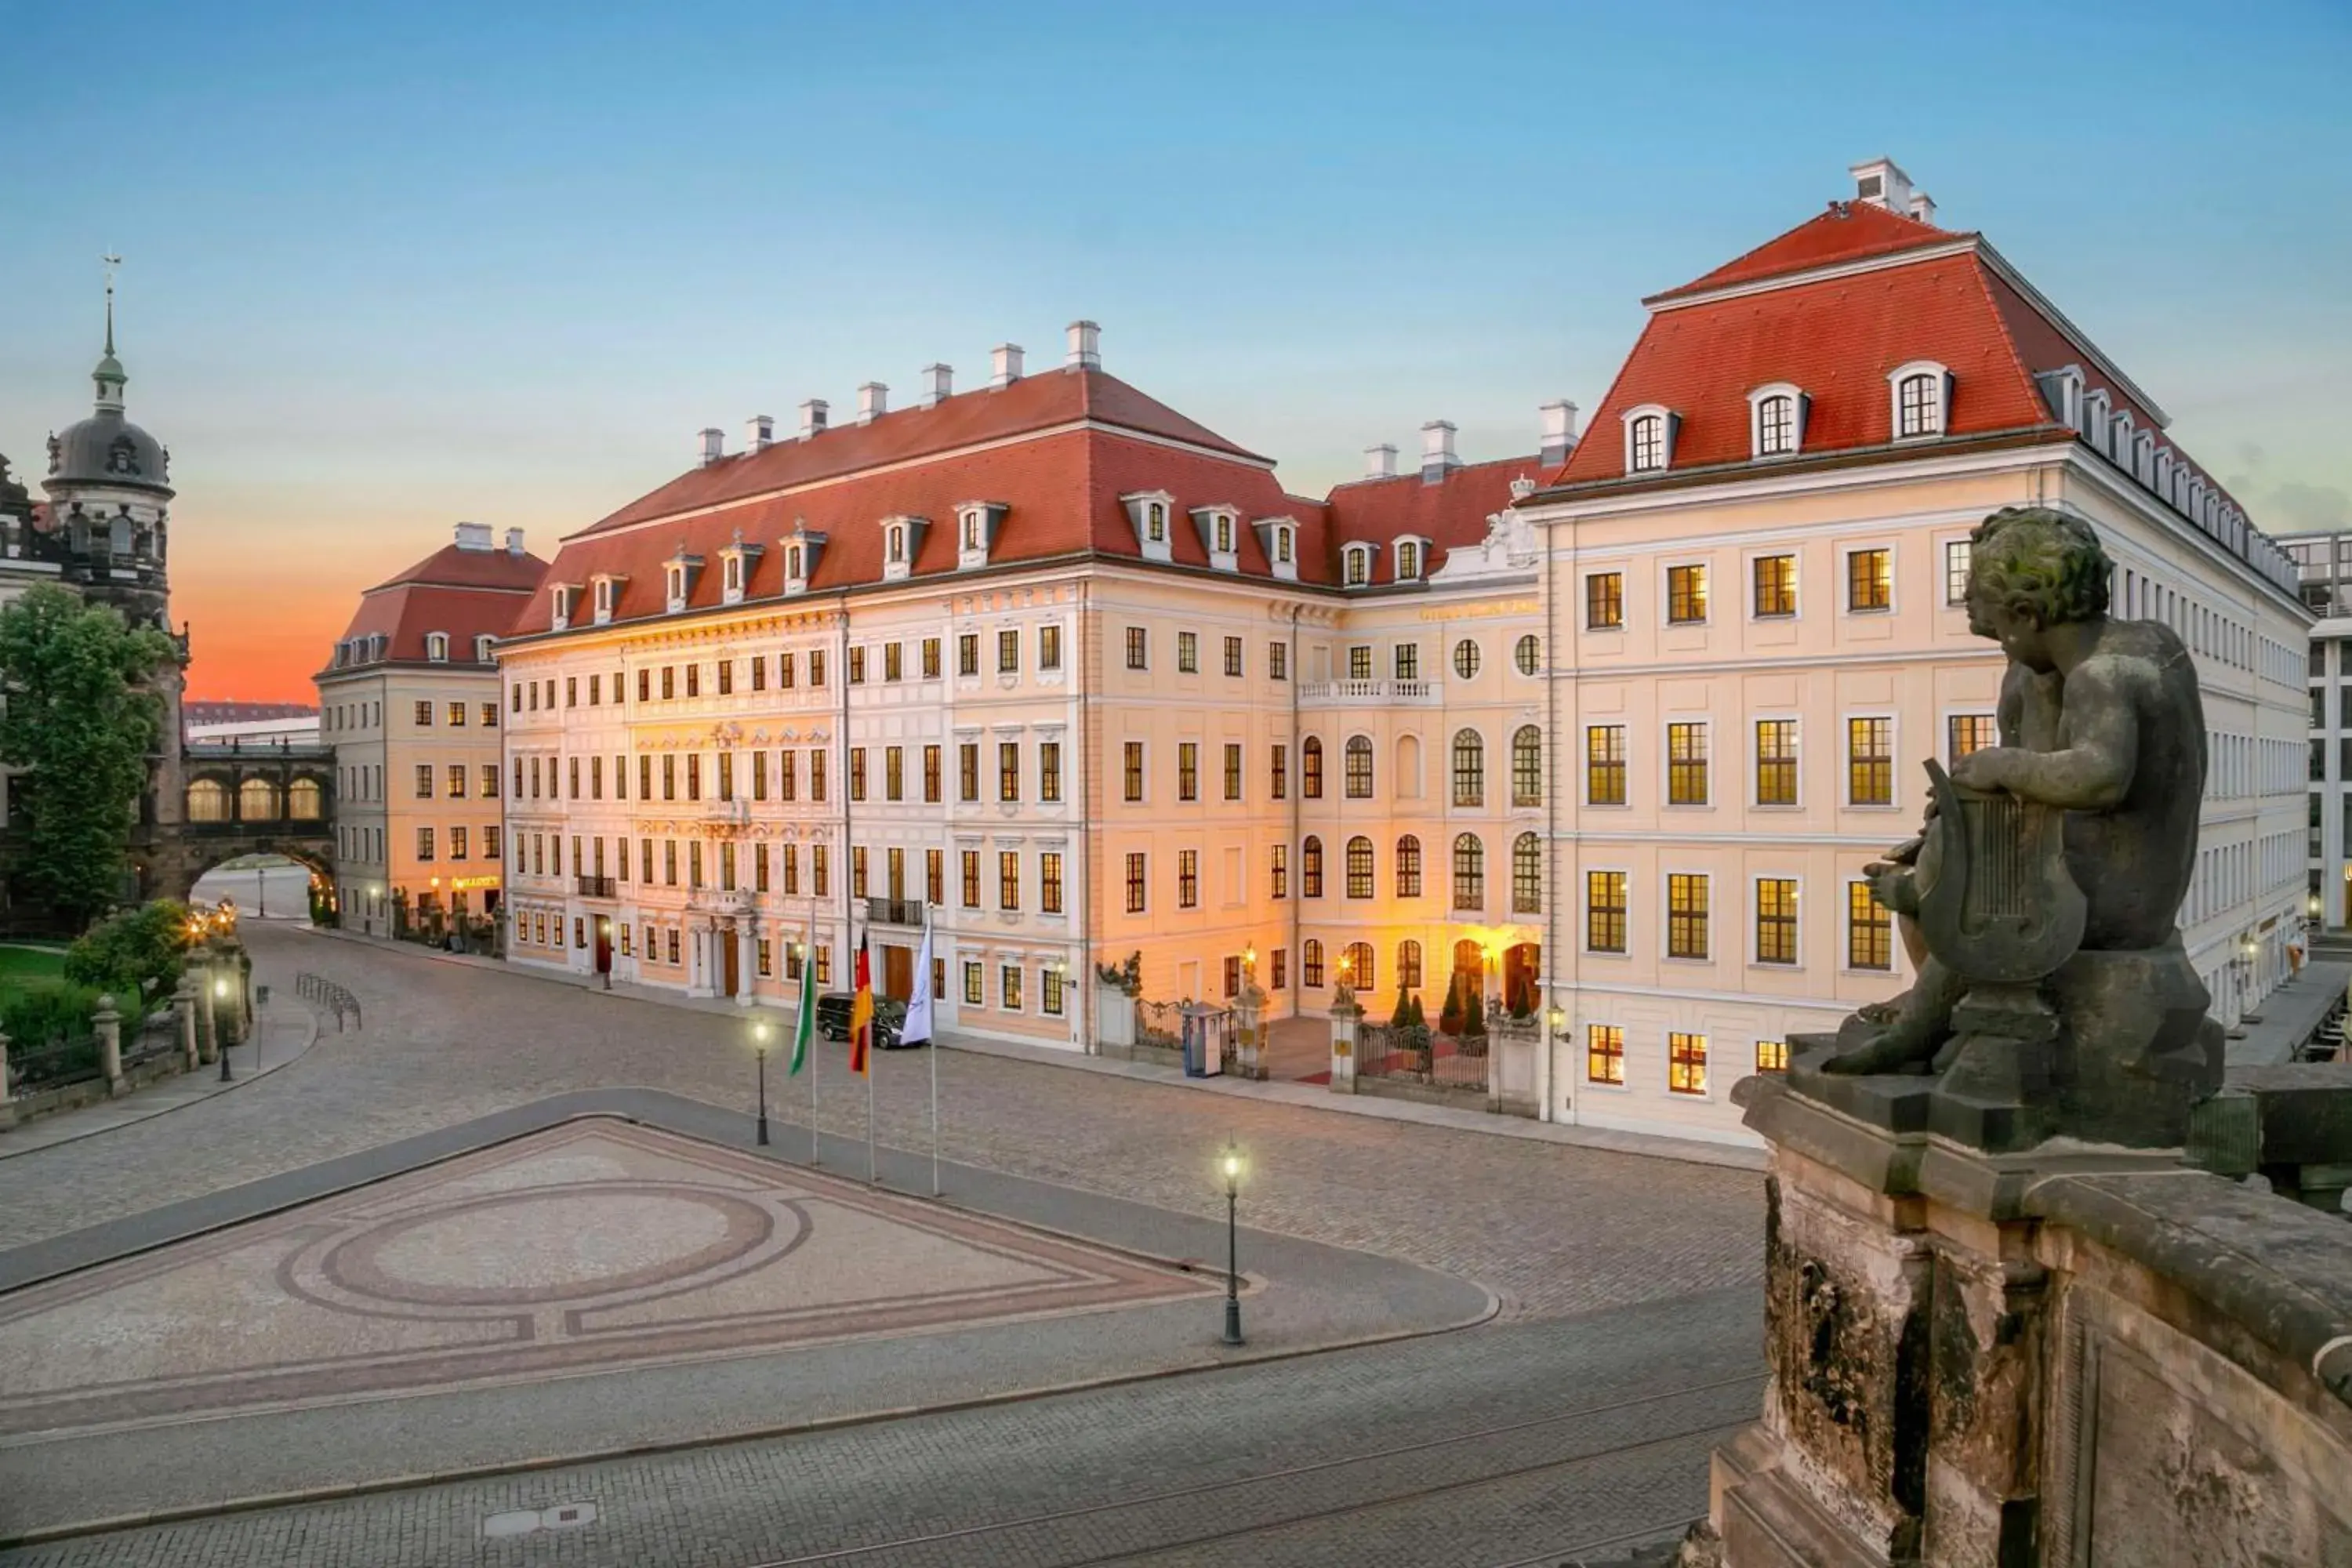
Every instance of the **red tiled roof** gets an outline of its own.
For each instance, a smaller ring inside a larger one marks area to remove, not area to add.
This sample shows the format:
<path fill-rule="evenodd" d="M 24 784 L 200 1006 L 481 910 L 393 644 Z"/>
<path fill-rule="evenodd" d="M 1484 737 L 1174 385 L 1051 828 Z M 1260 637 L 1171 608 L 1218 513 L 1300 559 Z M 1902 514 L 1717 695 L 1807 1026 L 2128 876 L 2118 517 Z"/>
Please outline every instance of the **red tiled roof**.
<path fill-rule="evenodd" d="M 499 551 L 464 550 L 453 542 L 366 593 L 339 641 L 383 634 L 388 638 L 384 657 L 392 660 L 425 661 L 428 633 L 447 633 L 451 662 L 471 663 L 477 636 L 505 637 L 520 611 L 527 608 L 548 564 L 535 556 Z"/>
<path fill-rule="evenodd" d="M 1418 472 L 1346 483 L 1333 489 L 1328 502 L 1330 518 L 1328 581 L 1340 580 L 1339 552 L 1349 542 L 1370 542 L 1381 546 L 1374 557 L 1371 582 L 1377 585 L 1394 582 L 1393 540 L 1409 535 L 1432 541 L 1426 571 L 1443 567 L 1448 549 L 1477 545 L 1486 539 L 1488 518 L 1512 505 L 1511 482 L 1522 478 L 1541 482 L 1546 471 L 1535 457 L 1521 457 L 1458 467 L 1435 484 L 1425 483 Z"/>
<path fill-rule="evenodd" d="M 1946 230 L 1867 202 L 1833 202 L 1828 210 L 1688 283 L 1651 298 L 1654 304 L 1716 289 L 1969 237 L 1962 233 Z"/>
<path fill-rule="evenodd" d="M 1806 454 L 1885 445 L 1895 439 L 1887 374 L 1911 360 L 1937 361 L 1954 375 L 1948 434 L 1961 436 L 2054 425 L 1994 292 L 1998 280 L 1973 252 L 1654 311 L 1559 479 L 1569 484 L 1624 475 L 1623 416 L 1628 409 L 1656 403 L 1681 416 L 1671 460 L 1675 470 L 1750 459 L 1748 392 L 1767 383 L 1792 383 L 1810 397 L 1802 447 Z"/>
<path fill-rule="evenodd" d="M 952 396 L 931 407 L 909 406 L 865 423 L 838 425 L 811 438 L 782 440 L 761 451 L 739 453 L 686 473 L 593 525 L 592 531 L 614 528 L 1009 437 L 1084 419 L 1181 441 L 1260 463 L 1266 461 L 1098 369 L 1062 369 L 1023 377 L 1001 389 L 980 388 Z"/>

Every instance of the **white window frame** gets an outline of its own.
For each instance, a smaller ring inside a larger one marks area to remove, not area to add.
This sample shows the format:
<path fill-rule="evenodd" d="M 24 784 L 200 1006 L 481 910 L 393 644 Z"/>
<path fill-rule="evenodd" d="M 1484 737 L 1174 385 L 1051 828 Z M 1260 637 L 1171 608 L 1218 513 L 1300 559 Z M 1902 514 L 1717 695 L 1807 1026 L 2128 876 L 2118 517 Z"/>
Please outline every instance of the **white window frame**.
<path fill-rule="evenodd" d="M 1395 540 L 1393 546 L 1393 574 L 1398 583 L 1425 581 L 1431 573 L 1431 540 L 1423 536 L 1405 535 Z M 1413 559 L 1409 568 L 1406 557 L 1410 549 Z"/>
<path fill-rule="evenodd" d="M 567 629 L 570 624 L 570 588 L 568 584 L 555 584 L 550 585 L 551 604 L 551 628 L 559 631 Z"/>
<path fill-rule="evenodd" d="M 1673 466 L 1678 416 L 1664 405 L 1645 404 L 1626 410 L 1622 416 L 1624 472 L 1628 475 L 1670 471 Z M 1645 466 L 1637 465 L 1637 433 L 1642 420 L 1654 417 L 1659 421 L 1658 463 Z"/>
<path fill-rule="evenodd" d="M 1895 442 L 1937 439 L 1949 433 L 1954 380 L 1949 369 L 1940 363 L 1927 360 L 1914 360 L 1898 366 L 1887 374 L 1891 436 Z M 1929 377 L 1934 398 L 1933 427 L 1906 434 L 1903 428 L 1902 392 L 1906 383 L 1918 376 Z"/>
<path fill-rule="evenodd" d="M 1634 891 L 1637 873 L 1630 864 L 1600 864 L 1579 867 L 1575 872 L 1574 898 L 1579 929 L 1578 957 L 1631 962 L 1636 952 L 1632 940 L 1635 932 Z M 1592 874 L 1615 874 L 1624 879 L 1626 907 L 1624 913 L 1625 945 L 1622 951 L 1599 950 L 1591 946 L 1591 910 L 1589 876 Z"/>
<path fill-rule="evenodd" d="M 1883 708 L 1867 708 L 1841 712 L 1838 723 L 1837 765 L 1840 773 L 1838 797 L 1842 809 L 1874 813 L 1904 811 L 1903 770 L 1904 758 L 1902 721 L 1899 710 L 1892 705 Z M 1890 797 L 1886 804 L 1857 803 L 1852 796 L 1853 763 L 1851 721 L 1884 719 L 1889 724 Z"/>
<path fill-rule="evenodd" d="M 1659 745 L 1656 777 L 1661 791 L 1655 809 L 1669 813 L 1713 809 L 1717 805 L 1715 787 L 1718 778 L 1718 750 L 1714 744 L 1714 731 L 1718 726 L 1711 714 L 1690 716 L 1669 713 L 1659 716 L 1655 731 Z M 1675 802 L 1672 798 L 1672 727 L 1696 725 L 1703 731 L 1706 758 L 1706 796 L 1702 802 Z M 1633 800 L 1629 780 L 1628 805 Z"/>
<path fill-rule="evenodd" d="M 1361 588 L 1370 586 L 1373 547 L 1368 543 L 1349 544 L 1343 552 L 1342 586 L 1346 588 Z"/>
<path fill-rule="evenodd" d="M 1748 764 L 1745 799 L 1749 809 L 1774 814 L 1802 812 L 1807 798 L 1805 763 L 1809 749 L 1802 711 L 1795 709 L 1773 709 L 1748 713 L 1743 721 L 1746 727 L 1746 752 Z M 1767 721 L 1787 721 L 1796 723 L 1796 799 L 1790 803 L 1760 803 L 1759 799 L 1761 761 L 1757 726 Z"/>
<path fill-rule="evenodd" d="M 1685 966 L 1714 965 L 1721 962 L 1720 943 L 1716 940 L 1720 929 L 1720 910 L 1714 885 L 1720 875 L 1712 868 L 1686 865 L 1662 864 L 1657 868 L 1655 889 L 1659 896 L 1655 932 L 1657 962 L 1663 965 Z M 1676 875 L 1704 879 L 1708 888 L 1708 954 L 1703 958 L 1675 955 L 1671 951 L 1672 911 L 1671 901 L 1671 879 Z M 1633 883 L 1628 882 L 1629 900 Z"/>
<path fill-rule="evenodd" d="M 1839 578 L 1837 588 L 1840 615 L 1850 617 L 1881 618 L 1898 616 L 1900 612 L 1900 582 L 1898 547 L 1895 540 L 1871 541 L 1866 539 L 1843 542 L 1838 547 Z M 1886 555 L 1888 576 L 1887 605 L 1882 608 L 1855 608 L 1852 602 L 1852 556 L 1873 551 L 1881 551 Z"/>
<path fill-rule="evenodd" d="M 674 614 L 681 612 L 686 607 L 687 593 L 687 568 L 682 563 L 673 562 L 665 564 L 666 605 L 668 612 Z"/>
<path fill-rule="evenodd" d="M 449 661 L 450 643 L 449 635 L 442 631 L 435 631 L 427 634 L 425 640 L 427 661 L 436 663 L 446 663 Z"/>
<path fill-rule="evenodd" d="M 1804 910 L 1809 906 L 1805 878 L 1799 870 L 1768 869 L 1751 871 L 1748 876 L 1749 894 L 1747 910 L 1748 935 L 1748 966 L 1770 973 L 1801 973 L 1807 967 L 1804 959 Z M 1763 880 L 1790 881 L 1796 884 L 1797 913 L 1796 957 L 1790 963 L 1762 961 L 1760 957 L 1760 931 L 1757 889 Z M 1800 794 L 1803 793 L 1801 774 Z"/>
<path fill-rule="evenodd" d="M 598 574 L 591 579 L 592 595 L 592 615 L 594 625 L 609 624 L 613 617 L 617 601 L 619 579 L 610 574 Z"/>
<path fill-rule="evenodd" d="M 1802 452 L 1810 400 L 1801 388 L 1790 383 L 1770 383 L 1758 387 L 1748 393 L 1751 457 L 1759 459 L 1793 458 Z M 1786 396 L 1790 404 L 1790 445 L 1783 450 L 1767 451 L 1764 442 L 1763 410 L 1768 400 Z"/>
<path fill-rule="evenodd" d="M 491 662 L 491 651 L 496 640 L 493 634 L 483 633 L 476 636 L 474 639 L 475 663 L 487 664 Z M 494 703 L 490 710 L 496 711 Z"/>

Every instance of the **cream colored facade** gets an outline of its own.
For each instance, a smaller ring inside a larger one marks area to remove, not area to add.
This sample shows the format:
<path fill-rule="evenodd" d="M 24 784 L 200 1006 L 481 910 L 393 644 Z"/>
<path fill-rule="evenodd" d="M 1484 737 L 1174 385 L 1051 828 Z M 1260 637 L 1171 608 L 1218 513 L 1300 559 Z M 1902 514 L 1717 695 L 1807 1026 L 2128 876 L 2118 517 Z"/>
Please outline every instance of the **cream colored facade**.
<path fill-rule="evenodd" d="M 333 747 L 336 773 L 334 879 L 341 925 L 374 936 L 393 936 L 396 895 L 404 895 L 409 921 L 420 921 L 428 909 L 479 916 L 495 909 L 502 882 L 501 750 L 498 674 L 493 667 L 363 664 L 323 671 L 318 678 L 322 738 Z"/>
<path fill-rule="evenodd" d="M 2229 1025 L 2287 973 L 2284 948 L 2303 903 L 2304 613 L 2275 574 L 2250 566 L 2084 442 L 1642 492 L 1530 507 L 1547 535 L 1546 618 L 1558 661 L 1550 695 L 1559 819 L 1553 842 L 1549 999 L 1567 1017 L 1551 1070 L 1554 1119 L 1698 1137 L 1742 1138 L 1727 1089 L 1801 1032 L 1831 1030 L 1854 1005 L 1895 994 L 1913 979 L 1901 944 L 1860 889 L 1863 866 L 1916 830 L 1926 799 L 1919 758 L 1949 758 L 1988 739 L 2004 664 L 1996 647 L 1970 635 L 1960 603 L 1969 529 L 2003 505 L 2051 505 L 2091 521 L 2116 565 L 2113 614 L 2169 623 L 2197 657 L 2211 761 L 2197 876 L 2180 919 L 2186 948 Z M 1597 804 L 1587 755 L 1596 731 L 1622 732 L 1623 805 Z M 1675 954 L 1675 877 L 1705 894 L 1703 952 Z M 1788 613 L 1758 614 L 1759 562 L 1791 562 L 1794 602 Z M 1705 614 L 1682 625 L 1670 620 L 1673 574 L 1693 567 L 1706 576 Z M 1591 580 L 1614 575 L 1622 583 L 1622 626 L 1591 625 Z M 1704 738 L 1704 784 L 1685 761 L 1678 791 L 1669 751 L 1673 726 Z M 1623 877 L 1622 942 L 1609 913 L 1611 874 Z M 1778 920 L 1783 884 L 1793 893 L 1793 928 Z M 1765 763 L 1788 740 L 1793 768 Z"/>

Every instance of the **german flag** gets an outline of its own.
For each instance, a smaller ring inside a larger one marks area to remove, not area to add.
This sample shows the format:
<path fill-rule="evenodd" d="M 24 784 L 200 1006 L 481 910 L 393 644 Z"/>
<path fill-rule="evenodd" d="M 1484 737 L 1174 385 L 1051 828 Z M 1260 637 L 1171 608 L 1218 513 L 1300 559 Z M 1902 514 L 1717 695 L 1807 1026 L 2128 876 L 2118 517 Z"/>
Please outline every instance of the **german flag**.
<path fill-rule="evenodd" d="M 853 1072 L 861 1075 L 868 1074 L 873 1034 L 874 1003 L 867 938 L 862 933 L 855 963 L 855 993 L 849 1025 L 850 1067 Z"/>

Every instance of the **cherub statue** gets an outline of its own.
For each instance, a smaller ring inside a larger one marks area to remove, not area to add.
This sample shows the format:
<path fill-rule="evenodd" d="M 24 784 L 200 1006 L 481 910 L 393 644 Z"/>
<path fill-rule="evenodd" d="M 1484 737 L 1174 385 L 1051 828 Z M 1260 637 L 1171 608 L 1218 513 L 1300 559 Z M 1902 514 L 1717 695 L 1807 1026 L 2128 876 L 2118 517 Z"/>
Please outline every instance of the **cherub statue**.
<path fill-rule="evenodd" d="M 2064 862 L 2087 903 L 2082 953 L 2147 952 L 2179 943 L 2175 918 L 2193 872 L 2205 766 L 2205 735 L 2196 669 L 2181 639 L 2162 622 L 2107 618 L 2111 563 L 2087 523 L 2045 508 L 2009 508 L 1992 515 L 1975 530 L 1967 601 L 1971 630 L 1999 642 L 2009 658 L 1999 703 L 1999 744 L 1958 759 L 1950 771 L 1955 784 L 2063 809 Z M 1900 918 L 1919 976 L 1902 997 L 1861 1010 L 1840 1030 L 1839 1051 L 1822 1065 L 1828 1072 L 1852 1074 L 1943 1070 L 1954 1012 L 1968 984 L 1923 942 L 1914 917 L 1941 871 L 1933 807 L 1924 833 L 1864 869 L 1883 902 Z"/>

